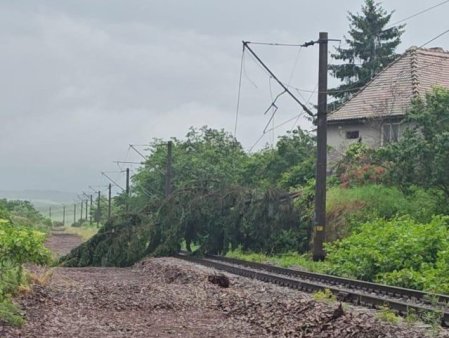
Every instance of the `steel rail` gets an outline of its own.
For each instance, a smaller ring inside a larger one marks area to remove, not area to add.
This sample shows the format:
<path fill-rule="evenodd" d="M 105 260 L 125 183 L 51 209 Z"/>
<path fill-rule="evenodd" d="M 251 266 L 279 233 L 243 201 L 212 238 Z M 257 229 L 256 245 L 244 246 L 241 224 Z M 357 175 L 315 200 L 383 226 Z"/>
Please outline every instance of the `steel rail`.
<path fill-rule="evenodd" d="M 413 311 L 416 313 L 441 312 L 441 324 L 444 326 L 449 326 L 449 311 L 446 306 L 448 304 L 426 304 L 413 302 L 416 298 L 408 298 L 404 300 L 393 291 L 385 293 L 375 294 L 375 289 L 357 289 L 343 286 L 339 284 L 307 279 L 304 279 L 294 274 L 301 271 L 280 268 L 263 264 L 250 262 L 218 256 L 207 256 L 203 258 L 191 256 L 183 253 L 174 256 L 177 258 L 212 268 L 244 277 L 295 289 L 309 293 L 326 290 L 330 290 L 336 297 L 340 301 L 371 308 L 380 308 L 387 307 L 400 315 L 404 316 Z M 295 273 L 289 275 L 283 273 L 279 273 L 277 269 L 288 270 Z M 349 279 L 343 279 L 347 281 L 354 281 Z M 372 285 L 379 285 L 374 283 L 368 283 Z M 386 296 L 395 297 L 390 299 Z M 386 288 L 390 287 L 381 285 Z M 259 266 L 262 265 L 264 269 Z"/>
<path fill-rule="evenodd" d="M 232 264 L 245 266 L 253 269 L 262 270 L 274 273 L 323 283 L 337 286 L 341 286 L 350 289 L 354 289 L 386 295 L 398 298 L 408 299 L 418 301 L 429 304 L 437 303 L 446 307 L 449 303 L 449 296 L 440 294 L 429 293 L 423 291 L 393 286 L 346 278 L 319 273 L 278 267 L 272 265 L 253 262 L 227 257 L 211 255 L 207 255 L 206 258 L 220 261 Z"/>

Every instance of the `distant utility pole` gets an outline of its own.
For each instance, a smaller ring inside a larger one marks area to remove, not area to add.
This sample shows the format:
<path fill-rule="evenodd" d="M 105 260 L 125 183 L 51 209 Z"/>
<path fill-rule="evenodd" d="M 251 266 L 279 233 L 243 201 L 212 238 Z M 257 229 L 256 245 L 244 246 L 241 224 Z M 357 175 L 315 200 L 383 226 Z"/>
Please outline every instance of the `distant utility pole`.
<path fill-rule="evenodd" d="M 171 193 L 171 189 L 172 189 L 171 185 L 172 173 L 172 141 L 168 141 L 167 148 L 166 170 L 165 179 L 165 197 L 167 198 Z"/>
<path fill-rule="evenodd" d="M 66 208 L 64 204 L 63 207 L 63 221 L 62 219 L 63 226 L 65 226 L 65 222 L 66 212 Z"/>
<path fill-rule="evenodd" d="M 51 206 L 50 208 L 49 206 L 49 218 L 51 221 L 52 215 Z"/>
<path fill-rule="evenodd" d="M 129 186 L 130 180 L 129 182 L 130 178 L 130 169 L 128 168 L 126 168 L 126 195 L 129 196 L 130 188 L 130 184 Z"/>
<path fill-rule="evenodd" d="M 110 220 L 111 216 L 111 204 L 112 200 L 111 199 L 112 189 L 112 185 L 113 184 L 109 183 L 108 188 L 108 220 Z"/>
<path fill-rule="evenodd" d="M 129 205 L 130 189 L 129 181 L 130 179 L 130 172 L 129 168 L 126 168 L 126 187 L 125 185 L 126 191 L 126 211 L 130 210 L 129 209 Z"/>
<path fill-rule="evenodd" d="M 93 197 L 91 193 L 90 196 L 90 210 L 89 223 L 92 224 L 92 213 Z"/>
<path fill-rule="evenodd" d="M 83 217 L 83 202 L 81 199 L 80 208 L 80 220 L 82 223 Z"/>
<path fill-rule="evenodd" d="M 319 71 L 318 94 L 317 129 L 317 150 L 316 173 L 315 206 L 314 235 L 312 252 L 314 261 L 325 259 L 325 254 L 323 244 L 325 240 L 326 220 L 326 186 L 327 164 L 327 106 L 328 50 L 328 33 L 321 32 L 319 35 Z"/>
<path fill-rule="evenodd" d="M 74 207 L 74 215 L 73 224 L 77 223 L 76 222 L 76 210 L 77 206 L 75 202 Z"/>
<path fill-rule="evenodd" d="M 87 222 L 88 216 L 88 201 L 86 198 L 85 205 L 85 219 Z"/>
<path fill-rule="evenodd" d="M 101 215 L 100 204 L 101 192 L 99 191 L 98 190 L 97 206 L 97 227 L 99 227 L 100 219 Z"/>

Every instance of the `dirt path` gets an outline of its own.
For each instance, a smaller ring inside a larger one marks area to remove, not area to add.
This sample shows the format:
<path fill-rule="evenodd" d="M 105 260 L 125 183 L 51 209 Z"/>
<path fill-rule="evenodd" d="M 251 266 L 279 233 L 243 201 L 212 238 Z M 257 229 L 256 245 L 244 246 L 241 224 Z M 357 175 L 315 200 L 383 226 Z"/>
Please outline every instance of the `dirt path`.
<path fill-rule="evenodd" d="M 47 239 L 46 245 L 50 250 L 59 256 L 65 255 L 65 254 L 69 253 L 71 249 L 81 244 L 83 240 L 78 236 L 72 234 L 60 233 L 55 233 Z"/>
<path fill-rule="evenodd" d="M 19 301 L 25 310 L 27 323 L 22 329 L 0 328 L 0 337 L 195 337 L 270 337 L 274 336 L 307 337 L 425 337 L 422 329 L 393 326 L 377 320 L 368 310 L 346 310 L 343 315 L 336 312 L 338 304 L 328 304 L 314 301 L 310 296 L 299 292 L 230 275 L 232 287 L 224 289 L 207 282 L 207 274 L 215 273 L 206 268 L 197 266 L 171 258 L 146 259 L 132 268 L 55 268 L 51 279 L 43 286 L 35 286 L 33 292 L 22 297 Z M 72 235 L 58 235 L 50 238 L 47 244 L 54 251 L 63 254 L 79 243 L 79 239 Z"/>

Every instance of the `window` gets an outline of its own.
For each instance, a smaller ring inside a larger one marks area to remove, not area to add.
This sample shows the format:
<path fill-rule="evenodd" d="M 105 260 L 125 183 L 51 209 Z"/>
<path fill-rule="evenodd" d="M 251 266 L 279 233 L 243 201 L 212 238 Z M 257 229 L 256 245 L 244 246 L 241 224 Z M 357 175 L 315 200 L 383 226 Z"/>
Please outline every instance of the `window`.
<path fill-rule="evenodd" d="M 346 139 L 358 139 L 359 137 L 359 131 L 347 131 L 346 134 Z"/>
<path fill-rule="evenodd" d="M 400 136 L 400 124 L 398 123 L 386 123 L 382 125 L 382 145 L 384 145 L 398 141 Z"/>

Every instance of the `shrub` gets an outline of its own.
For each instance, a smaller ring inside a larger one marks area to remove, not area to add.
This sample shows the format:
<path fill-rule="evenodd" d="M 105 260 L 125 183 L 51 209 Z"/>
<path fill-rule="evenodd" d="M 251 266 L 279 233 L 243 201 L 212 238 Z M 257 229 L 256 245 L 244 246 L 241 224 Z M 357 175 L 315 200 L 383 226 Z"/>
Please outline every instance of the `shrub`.
<path fill-rule="evenodd" d="M 407 196 L 397 188 L 380 185 L 367 185 L 358 187 L 348 188 L 334 187 L 328 190 L 327 205 L 327 222 L 328 226 L 327 235 L 327 241 L 332 241 L 343 237 L 349 234 L 351 230 L 359 225 L 375 218 L 390 219 L 396 216 L 408 215 L 412 218 L 422 222 L 426 222 L 430 221 L 433 215 L 438 213 L 438 200 L 435 195 L 422 189 L 413 188 Z"/>
<path fill-rule="evenodd" d="M 361 143 L 355 143 L 350 146 L 342 159 L 338 163 L 336 167 L 336 175 L 338 178 L 342 187 L 350 187 L 359 186 L 367 184 L 379 184 L 386 181 L 387 173 L 386 169 L 378 158 L 376 150 L 372 149 Z"/>
<path fill-rule="evenodd" d="M 19 285 L 23 282 L 23 271 L 22 264 L 27 263 L 46 264 L 50 262 L 50 253 L 44 246 L 44 242 L 46 238 L 45 234 L 28 227 L 13 225 L 9 219 L 0 218 L 0 319 L 12 325 L 20 325 L 23 321 L 16 306 L 12 303 L 11 299 Z"/>
<path fill-rule="evenodd" d="M 447 240 L 448 236 L 449 217 L 436 216 L 428 223 L 419 223 L 409 217 L 404 216 L 389 220 L 379 219 L 361 225 L 347 238 L 326 245 L 327 257 L 326 272 L 338 275 L 372 281 L 385 282 L 389 284 L 420 289 L 431 289 L 441 291 L 448 290 L 449 283 L 447 279 L 449 258 L 449 244 Z"/>

